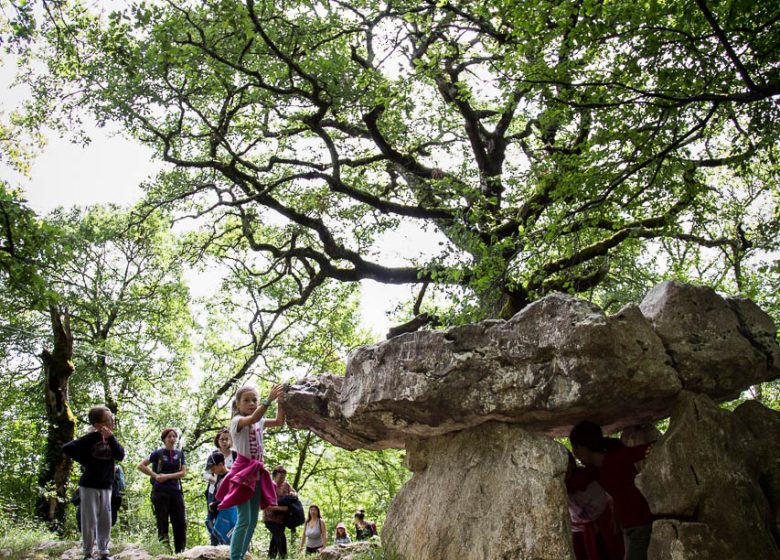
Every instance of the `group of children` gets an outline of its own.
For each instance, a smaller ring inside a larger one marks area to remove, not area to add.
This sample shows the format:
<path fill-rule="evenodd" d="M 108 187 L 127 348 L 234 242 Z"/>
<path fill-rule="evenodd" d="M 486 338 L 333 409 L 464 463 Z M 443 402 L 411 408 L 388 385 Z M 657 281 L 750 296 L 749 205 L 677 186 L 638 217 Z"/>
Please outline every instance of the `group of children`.
<path fill-rule="evenodd" d="M 592 422 L 581 422 L 572 429 L 570 439 L 573 454 L 584 466 L 579 468 L 571 456 L 566 481 L 573 523 L 575 552 L 578 560 L 645 560 L 654 518 L 645 499 L 635 485 L 636 465 L 649 453 L 649 444 L 627 447 L 603 435 L 600 427 Z M 272 537 L 269 558 L 286 557 L 287 551 L 284 518 L 297 494 L 285 481 L 286 472 L 281 466 L 274 469 L 273 478 L 263 464 L 263 429 L 284 426 L 285 412 L 280 402 L 275 418 L 264 418 L 270 405 L 282 395 L 283 385 L 275 385 L 266 399 L 261 400 L 255 387 L 244 386 L 239 389 L 233 402 L 230 428 L 219 433 L 214 441 L 219 450 L 212 454 L 207 465 L 207 499 L 212 523 L 223 511 L 235 508 L 235 524 L 229 538 L 231 560 L 243 560 L 251 542 L 261 510 Z M 112 522 L 112 497 L 116 462 L 124 459 L 125 451 L 114 435 L 114 416 L 108 408 L 99 405 L 89 411 L 88 418 L 91 426 L 87 434 L 63 446 L 63 452 L 83 466 L 83 472 L 79 480 L 80 521 L 84 559 L 92 558 L 95 546 L 101 560 L 110 560 L 108 547 Z M 184 454 L 175 447 L 179 434 L 169 427 L 160 434 L 164 445 L 138 464 L 138 469 L 149 476 L 153 483 L 152 496 L 159 537 L 166 540 L 169 520 L 173 527 L 175 552 L 183 552 L 186 542 L 186 526 L 181 480 L 187 472 Z M 327 528 L 316 504 L 308 510 L 300 545 L 308 554 L 320 551 L 327 543 Z M 375 525 L 366 521 L 364 511 L 355 513 L 355 538 L 361 541 L 376 534 Z M 351 542 L 342 522 L 336 526 L 335 544 Z M 623 539 L 615 532 L 613 518 L 621 528 Z"/>
<path fill-rule="evenodd" d="M 210 455 L 206 468 L 208 516 L 207 525 L 212 535 L 212 544 L 230 544 L 230 560 L 243 560 L 251 542 L 262 509 L 264 520 L 272 535 L 269 557 L 286 557 L 285 519 L 297 500 L 295 492 L 285 480 L 286 472 L 281 466 L 274 469 L 273 478 L 263 463 L 263 429 L 284 426 L 285 412 L 280 402 L 275 417 L 267 420 L 264 416 L 271 404 L 282 395 L 283 385 L 275 385 L 263 401 L 254 387 L 244 386 L 239 389 L 232 403 L 230 428 L 220 431 L 215 438 L 216 451 Z M 116 463 L 124 459 L 125 451 L 114 435 L 114 416 L 108 408 L 100 405 L 89 410 L 88 418 L 91 426 L 86 435 L 63 446 L 63 452 L 83 466 L 83 473 L 79 481 L 80 523 L 84 560 L 92 558 L 95 547 L 100 560 L 109 560 L 109 545 L 112 511 L 111 499 Z M 173 529 L 175 553 L 183 551 L 186 545 L 186 521 L 181 482 L 187 471 L 184 453 L 175 447 L 179 435 L 175 429 L 167 428 L 160 434 L 163 445 L 137 466 L 138 470 L 150 477 L 152 484 L 152 499 L 157 525 L 158 539 L 167 542 L 169 522 Z M 317 506 L 309 507 L 300 546 L 309 553 L 321 550 L 327 541 L 327 531 Z M 356 513 L 356 537 L 359 541 L 376 533 L 375 525 L 365 522 L 363 510 Z M 232 530 L 221 534 L 214 530 L 226 511 L 235 514 Z M 337 544 L 350 542 L 344 523 L 338 523 L 334 540 Z"/>

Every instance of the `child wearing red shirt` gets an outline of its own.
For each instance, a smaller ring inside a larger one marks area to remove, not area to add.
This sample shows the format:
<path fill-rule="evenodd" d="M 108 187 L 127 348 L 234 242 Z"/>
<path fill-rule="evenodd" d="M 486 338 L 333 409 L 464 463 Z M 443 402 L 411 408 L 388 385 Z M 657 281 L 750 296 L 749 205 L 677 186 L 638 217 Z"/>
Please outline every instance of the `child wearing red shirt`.
<path fill-rule="evenodd" d="M 622 525 L 626 551 L 626 560 L 646 560 L 654 517 L 650 510 L 646 500 L 635 485 L 635 478 L 638 473 L 636 463 L 644 459 L 649 451 L 651 445 L 643 445 L 632 447 L 624 447 L 614 440 L 604 438 L 600 427 L 594 423 L 583 420 L 573 428 L 569 437 L 574 455 L 585 465 L 598 469 L 598 482 L 613 498 L 616 516 Z"/>

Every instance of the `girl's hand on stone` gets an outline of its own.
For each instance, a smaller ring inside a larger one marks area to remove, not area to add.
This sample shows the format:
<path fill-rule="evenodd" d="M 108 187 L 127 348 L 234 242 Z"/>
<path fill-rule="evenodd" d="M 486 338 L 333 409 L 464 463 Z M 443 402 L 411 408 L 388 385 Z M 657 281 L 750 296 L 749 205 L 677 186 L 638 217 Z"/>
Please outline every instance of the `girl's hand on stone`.
<path fill-rule="evenodd" d="M 272 388 L 269 395 L 268 400 L 271 401 L 277 400 L 282 394 L 284 389 L 284 386 L 280 384 L 275 384 Z"/>

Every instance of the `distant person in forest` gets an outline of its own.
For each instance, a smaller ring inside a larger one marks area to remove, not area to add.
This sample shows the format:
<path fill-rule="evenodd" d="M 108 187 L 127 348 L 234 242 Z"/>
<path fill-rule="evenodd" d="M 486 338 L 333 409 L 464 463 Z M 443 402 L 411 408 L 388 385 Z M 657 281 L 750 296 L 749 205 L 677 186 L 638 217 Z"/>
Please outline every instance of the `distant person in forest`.
<path fill-rule="evenodd" d="M 124 472 L 120 464 L 115 464 L 114 477 L 112 487 L 111 503 L 112 513 L 112 526 L 116 525 L 118 518 L 118 513 L 121 507 L 125 495 L 126 481 Z"/>
<path fill-rule="evenodd" d="M 288 546 L 285 531 L 285 519 L 290 506 L 282 503 L 282 502 L 291 497 L 297 497 L 297 494 L 290 484 L 286 481 L 287 471 L 283 466 L 279 465 L 272 470 L 272 479 L 274 483 L 277 500 L 277 506 L 270 506 L 263 511 L 263 516 L 264 524 L 271 534 L 268 555 L 269 558 L 287 558 L 288 550 Z"/>
<path fill-rule="evenodd" d="M 264 415 L 272 403 L 282 395 L 284 389 L 283 385 L 274 385 L 267 398 L 260 402 L 257 390 L 251 386 L 243 386 L 239 388 L 231 405 L 232 420 L 230 426 L 230 432 L 237 455 L 236 459 L 229 473 L 222 481 L 216 493 L 220 511 L 233 506 L 238 506 L 237 522 L 230 542 L 230 560 L 243 560 L 251 542 L 259 516 L 259 510 L 277 505 L 275 488 L 270 475 L 263 464 L 263 429 L 269 427 L 280 427 L 284 425 L 285 418 L 284 409 L 280 402 L 277 406 L 277 413 L 275 419 L 265 419 Z"/>
<path fill-rule="evenodd" d="M 321 552 L 325 547 L 327 540 L 327 531 L 325 522 L 321 516 L 319 507 L 316 505 L 311 505 L 308 510 L 308 514 L 301 539 L 300 546 L 301 552 L 305 548 L 306 554 L 313 554 Z"/>
<path fill-rule="evenodd" d="M 164 446 L 151 453 L 149 457 L 141 461 L 137 467 L 139 471 L 149 476 L 152 482 L 151 500 L 153 505 L 156 521 L 158 539 L 169 546 L 169 523 L 173 530 L 174 542 L 174 552 L 178 554 L 186 549 L 186 517 L 181 480 L 186 474 L 187 470 L 185 456 L 182 450 L 176 448 L 178 434 L 174 428 L 166 428 L 161 433 L 160 437 Z"/>
<path fill-rule="evenodd" d="M 215 530 L 215 523 L 218 518 L 217 501 L 215 495 L 218 487 L 224 477 L 232 466 L 237 455 L 236 451 L 232 449 L 232 440 L 228 428 L 222 428 L 216 435 L 214 439 L 215 450 L 207 458 L 204 471 L 204 478 L 207 484 L 205 493 L 207 509 L 206 525 L 209 532 L 211 545 L 228 544 L 229 540 L 220 537 L 219 529 Z"/>
<path fill-rule="evenodd" d="M 347 532 L 346 527 L 344 523 L 338 523 L 336 527 L 334 538 L 334 544 L 348 544 L 352 542 L 350 537 Z"/>
<path fill-rule="evenodd" d="M 365 518 L 365 512 L 362 508 L 356 511 L 354 518 L 356 541 L 368 540 L 373 536 L 377 535 L 376 525 L 372 522 L 367 521 Z"/>
<path fill-rule="evenodd" d="M 114 478 L 115 462 L 123 460 L 125 455 L 124 449 L 113 433 L 114 425 L 114 416 L 106 406 L 96 406 L 89 410 L 88 417 L 91 426 L 87 434 L 64 445 L 62 449 L 64 453 L 82 466 L 83 470 L 79 483 L 81 534 L 84 559 L 92 558 L 93 549 L 96 543 L 100 560 L 109 560 L 109 545 L 111 526 L 111 495 Z"/>
<path fill-rule="evenodd" d="M 650 510 L 646 500 L 635 485 L 635 478 L 638 473 L 636 465 L 646 457 L 652 444 L 629 447 L 623 447 L 608 438 L 604 438 L 601 427 L 592 422 L 582 421 L 572 429 L 569 438 L 574 455 L 585 465 L 597 469 L 597 479 L 599 483 L 613 499 L 616 515 L 622 527 L 624 538 L 626 560 L 646 560 L 654 517 Z"/>

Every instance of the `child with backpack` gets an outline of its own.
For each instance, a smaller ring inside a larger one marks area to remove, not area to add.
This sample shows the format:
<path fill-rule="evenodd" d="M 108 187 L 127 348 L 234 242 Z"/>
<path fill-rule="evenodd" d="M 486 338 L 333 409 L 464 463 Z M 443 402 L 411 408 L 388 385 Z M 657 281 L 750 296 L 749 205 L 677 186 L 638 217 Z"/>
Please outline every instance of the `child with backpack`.
<path fill-rule="evenodd" d="M 305 523 L 302 505 L 291 485 L 286 481 L 287 471 L 282 465 L 277 465 L 272 472 L 272 479 L 274 483 L 278 505 L 270 506 L 263 511 L 263 519 L 266 527 L 272 535 L 269 544 L 268 557 L 272 559 L 279 557 L 287 558 L 288 549 L 285 528 L 293 529 Z"/>
<path fill-rule="evenodd" d="M 101 560 L 109 560 L 109 545 L 111 526 L 111 497 L 116 461 L 121 461 L 125 455 L 124 449 L 113 434 L 114 416 L 106 406 L 96 406 L 89 410 L 88 417 L 91 427 L 87 434 L 64 445 L 62 451 L 83 467 L 83 472 L 79 480 L 80 514 L 83 554 L 85 559 L 92 559 L 93 548 L 97 543 L 98 553 Z"/>
<path fill-rule="evenodd" d="M 222 544 L 229 544 L 237 513 L 233 507 L 224 514 L 220 515 L 217 508 L 218 504 L 215 497 L 217 488 L 237 457 L 237 453 L 232 448 L 232 440 L 228 428 L 222 428 L 216 434 L 214 440 L 215 451 L 210 454 L 206 462 L 204 472 L 204 478 L 207 484 L 205 493 L 207 510 L 206 526 L 210 536 L 210 545 L 215 546 Z M 224 468 L 218 465 L 214 471 L 215 465 L 223 464 Z"/>
<path fill-rule="evenodd" d="M 226 457 L 219 450 L 211 454 L 208 460 L 210 466 L 209 470 L 216 478 L 213 488 L 210 484 L 209 489 L 214 491 L 207 493 L 208 515 L 207 513 L 206 525 L 210 535 L 212 546 L 230 544 L 231 537 L 236 521 L 237 512 L 235 507 L 220 511 L 218 508 L 219 503 L 215 497 L 216 491 L 224 478 L 228 472 Z"/>

